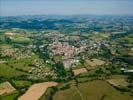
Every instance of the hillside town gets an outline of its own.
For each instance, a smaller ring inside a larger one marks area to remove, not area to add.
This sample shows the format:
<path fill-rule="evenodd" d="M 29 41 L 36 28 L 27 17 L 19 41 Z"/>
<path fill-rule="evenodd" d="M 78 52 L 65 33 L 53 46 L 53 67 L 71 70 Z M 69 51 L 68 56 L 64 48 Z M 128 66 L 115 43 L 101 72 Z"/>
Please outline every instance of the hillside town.
<path fill-rule="evenodd" d="M 45 19 L 42 15 L 39 19 L 29 18 L 25 18 L 25 19 L 17 17 L 2 18 L 2 22 L 0 25 L 0 100 L 8 100 L 2 98 L 14 98 L 9 100 L 16 100 L 18 97 L 20 100 L 31 91 L 34 85 L 38 92 L 38 85 L 44 91 L 42 84 L 53 83 L 49 86 L 55 86 L 53 87 L 46 86 L 46 95 L 45 93 L 39 96 L 40 100 L 52 100 L 46 98 L 53 98 L 53 100 L 63 100 L 61 99 L 56 99 L 61 97 L 61 91 L 66 95 L 72 95 L 66 90 L 76 93 L 77 89 L 80 91 L 85 91 L 81 94 L 88 96 L 88 92 L 93 90 L 100 91 L 104 90 L 101 95 L 107 94 L 105 97 L 111 98 L 107 93 L 112 95 L 113 91 L 115 91 L 114 95 L 122 95 L 119 97 L 127 98 L 123 100 L 132 100 L 133 90 L 133 81 L 132 77 L 133 73 L 133 33 L 133 23 L 129 20 L 132 20 L 131 16 L 127 17 L 122 17 L 114 16 L 110 17 L 102 16 L 102 19 L 100 16 L 96 16 L 93 18 L 89 16 L 81 18 L 74 16 L 70 18 L 65 17 L 64 19 L 60 18 L 49 19 Z M 21 26 L 17 25 L 18 22 L 24 25 Z M 32 23 L 32 29 L 28 22 Z M 103 99 L 95 99 L 98 100 L 105 100 Z M 83 85 L 84 90 L 81 89 Z M 44 22 L 50 22 L 45 24 Z M 42 29 L 41 25 L 44 25 Z M 97 98 L 102 98 L 101 96 Z M 73 100 L 78 100 L 74 98 Z M 36 21 L 36 23 L 33 22 Z"/>

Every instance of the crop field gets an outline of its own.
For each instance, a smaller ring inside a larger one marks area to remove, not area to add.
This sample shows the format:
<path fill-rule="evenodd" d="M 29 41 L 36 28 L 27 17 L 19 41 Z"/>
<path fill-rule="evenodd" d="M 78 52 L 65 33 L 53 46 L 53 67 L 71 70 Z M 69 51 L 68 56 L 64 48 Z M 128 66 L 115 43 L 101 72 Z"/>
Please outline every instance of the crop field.
<path fill-rule="evenodd" d="M 3 95 L 11 93 L 17 90 L 8 82 L 3 82 L 5 83 L 1 83 L 0 86 L 0 95 Z"/>
<path fill-rule="evenodd" d="M 18 100 L 26 100 L 28 98 L 30 100 L 38 100 L 43 94 L 47 89 L 49 87 L 55 86 L 58 84 L 55 82 L 43 82 L 45 83 L 40 83 L 32 85 L 27 91 L 27 92 L 20 97 L 19 98 Z"/>
<path fill-rule="evenodd" d="M 105 64 L 105 62 L 101 60 L 97 59 L 92 59 L 95 64 L 97 65 L 101 65 Z"/>
<path fill-rule="evenodd" d="M 84 73 L 88 72 L 87 71 L 86 68 L 79 68 L 81 69 L 77 69 L 73 70 L 74 74 L 74 75 L 78 75 Z"/>
<path fill-rule="evenodd" d="M 112 6 L 108 9 L 108 5 L 114 5 L 117 7 L 122 5 L 124 8 L 128 3 L 120 3 L 124 0 L 118 0 L 121 1 L 116 3 L 114 2 L 106 3 L 107 0 L 84 0 L 67 0 L 72 2 L 72 3 L 65 1 L 60 4 L 66 4 L 72 6 L 71 8 L 67 9 L 63 12 L 63 9 L 57 7 L 53 7 L 54 3 L 51 2 L 46 2 L 46 6 L 44 6 L 46 0 L 41 0 L 44 2 L 41 3 L 36 0 L 29 0 L 23 3 L 23 0 L 19 0 L 21 2 L 13 2 L 17 0 L 0 0 L 0 6 L 2 1 L 3 7 L 10 10 L 9 3 L 11 3 L 11 6 L 19 6 L 26 10 L 25 7 L 34 8 L 34 2 L 37 9 L 37 5 L 46 7 L 39 12 L 31 12 L 31 8 L 27 13 L 23 15 L 25 11 L 21 13 L 21 9 L 12 9 L 17 10 L 16 15 L 14 11 L 10 12 L 5 12 L 7 10 L 2 10 L 6 15 L 0 16 L 0 100 L 133 100 L 133 12 L 131 11 L 124 11 L 122 7 L 120 7 L 123 11 L 119 13 L 119 11 L 113 12 L 114 8 L 111 13 Z M 98 14 L 93 9 L 85 9 L 87 6 L 93 8 L 96 6 L 103 9 L 98 9 Z M 50 7 L 54 8 L 54 10 L 61 10 L 54 15 L 55 12 L 51 12 L 53 9 L 49 10 Z M 98 1 L 104 1 L 100 6 Z M 132 12 L 132 15 L 124 15 L 128 13 Z M 29 6 L 23 6 L 26 2 Z M 47 8 L 47 3 L 50 6 L 52 6 Z M 107 9 L 107 13 L 103 14 Z M 116 1 L 114 0 L 108 0 L 109 1 Z M 106 6 L 103 4 L 109 4 Z M 126 4 L 124 7 L 122 4 Z M 78 8 L 84 8 L 83 10 Z M 57 13 L 63 13 L 61 15 Z M 126 10 L 131 10 L 130 9 L 124 9 Z M 12 1 L 8 3 L 7 1 Z M 72 1 L 76 1 L 75 3 Z M 77 5 L 77 9 L 75 8 Z"/>
<path fill-rule="evenodd" d="M 127 79 L 110 79 L 106 81 L 110 83 L 108 84 L 110 84 L 117 87 L 117 86 L 121 86 L 125 87 L 129 85 L 129 83 L 125 80 Z"/>
<path fill-rule="evenodd" d="M 59 91 L 54 95 L 53 100 L 68 100 L 69 97 L 69 100 L 132 100 L 132 96 L 129 95 L 125 93 L 122 93 L 114 88 L 106 82 L 104 81 L 92 81 L 90 82 L 82 83 L 78 84 L 78 87 L 72 86 L 70 89 L 62 90 Z"/>
<path fill-rule="evenodd" d="M 86 65 L 87 69 L 91 70 L 89 69 L 93 69 L 101 65 L 105 64 L 105 61 L 104 61 L 97 59 L 94 59 L 90 60 L 86 60 L 85 63 L 85 67 Z"/>

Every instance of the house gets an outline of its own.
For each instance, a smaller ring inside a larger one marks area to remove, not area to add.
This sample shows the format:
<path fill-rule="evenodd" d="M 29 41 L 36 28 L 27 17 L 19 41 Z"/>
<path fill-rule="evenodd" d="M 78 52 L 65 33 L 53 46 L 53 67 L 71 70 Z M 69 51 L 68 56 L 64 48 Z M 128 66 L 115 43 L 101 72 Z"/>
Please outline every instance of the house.
<path fill-rule="evenodd" d="M 133 73 L 133 69 L 129 69 L 121 68 L 121 71 L 124 73 Z"/>

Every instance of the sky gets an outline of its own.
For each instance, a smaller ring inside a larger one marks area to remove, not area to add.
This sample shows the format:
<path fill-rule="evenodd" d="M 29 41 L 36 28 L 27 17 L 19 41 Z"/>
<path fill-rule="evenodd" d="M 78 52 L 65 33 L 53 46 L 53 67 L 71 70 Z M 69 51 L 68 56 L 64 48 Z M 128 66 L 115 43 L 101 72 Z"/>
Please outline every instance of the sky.
<path fill-rule="evenodd" d="M 133 0 L 0 0 L 0 16 L 9 16 L 26 15 L 73 15 L 78 14 L 78 15 L 82 14 L 89 15 L 133 15 Z"/>

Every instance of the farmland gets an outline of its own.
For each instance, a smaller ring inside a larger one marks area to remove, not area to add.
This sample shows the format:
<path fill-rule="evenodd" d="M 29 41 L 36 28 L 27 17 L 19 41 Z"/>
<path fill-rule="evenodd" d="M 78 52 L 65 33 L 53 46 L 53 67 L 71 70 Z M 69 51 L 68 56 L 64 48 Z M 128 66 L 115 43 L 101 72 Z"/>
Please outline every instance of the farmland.
<path fill-rule="evenodd" d="M 81 73 L 86 73 L 87 72 L 86 68 L 83 68 L 74 70 L 73 69 L 74 75 L 83 74 Z"/>
<path fill-rule="evenodd" d="M 1 65 L 0 68 L 1 69 L 0 72 L 0 76 L 6 78 L 17 77 L 22 75 L 26 75 L 26 73 L 24 72 L 19 71 L 13 68 L 11 68 L 11 67 L 4 64 L 0 64 Z"/>
<path fill-rule="evenodd" d="M 5 94 L 9 94 L 17 90 L 8 82 L 3 82 L 5 83 L 1 83 L 0 86 L 0 96 Z"/>
<path fill-rule="evenodd" d="M 121 86 L 125 87 L 129 85 L 127 81 L 125 80 L 127 79 L 111 79 L 106 81 L 108 82 L 112 85 L 118 87 L 116 86 Z"/>
<path fill-rule="evenodd" d="M 43 82 L 45 83 L 41 83 L 35 84 L 29 88 L 27 92 L 25 94 L 18 98 L 18 100 L 24 100 L 28 98 L 28 99 L 33 100 L 38 100 L 43 94 L 44 92 L 45 94 L 45 90 L 46 91 L 48 87 L 55 86 L 58 84 L 54 82 Z"/>
<path fill-rule="evenodd" d="M 18 91 L 15 92 L 8 95 L 2 96 L 1 95 L 0 100 L 16 100 L 20 94 Z"/>
<path fill-rule="evenodd" d="M 105 64 L 105 61 L 104 61 L 97 59 L 93 59 L 89 60 L 85 60 L 85 64 L 84 64 L 87 69 L 90 70 L 94 69 L 100 66 Z"/>
<path fill-rule="evenodd" d="M 26 44 L 30 42 L 30 39 L 28 38 L 23 37 L 21 36 L 22 37 L 16 36 L 18 37 L 10 37 L 11 41 L 11 42 L 16 43 L 21 43 Z"/>
<path fill-rule="evenodd" d="M 69 97 L 69 100 L 102 100 L 100 99 L 107 100 L 132 100 L 132 96 L 129 95 L 125 93 L 122 93 L 117 90 L 104 81 L 92 81 L 90 82 L 77 84 L 79 85 L 77 87 L 73 86 L 70 89 L 62 90 L 58 92 L 54 95 L 53 100 L 67 100 Z M 80 95 L 78 92 L 79 89 Z"/>
<path fill-rule="evenodd" d="M 17 88 L 23 88 L 31 86 L 33 84 L 29 81 L 27 81 L 19 80 L 21 81 L 17 80 L 12 80 L 11 83 Z"/>
<path fill-rule="evenodd" d="M 0 100 L 27 100 L 27 98 L 33 100 L 69 100 L 67 99 L 74 100 L 132 100 L 133 96 L 133 40 L 133 21 L 132 17 L 128 16 L 127 17 L 123 16 L 59 16 L 18 16 L 14 17 L 2 17 L 0 25 L 0 87 L 1 96 L 0 94 Z M 14 90 L 9 93 L 5 93 L 4 87 L 6 90 Z M 7 86 L 3 87 L 3 83 L 7 83 Z"/>

